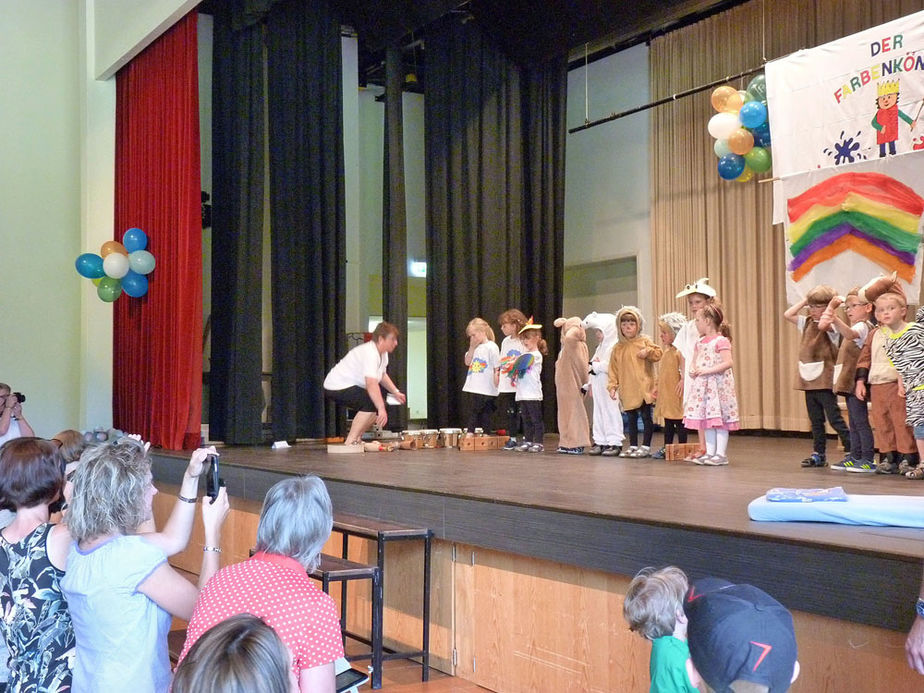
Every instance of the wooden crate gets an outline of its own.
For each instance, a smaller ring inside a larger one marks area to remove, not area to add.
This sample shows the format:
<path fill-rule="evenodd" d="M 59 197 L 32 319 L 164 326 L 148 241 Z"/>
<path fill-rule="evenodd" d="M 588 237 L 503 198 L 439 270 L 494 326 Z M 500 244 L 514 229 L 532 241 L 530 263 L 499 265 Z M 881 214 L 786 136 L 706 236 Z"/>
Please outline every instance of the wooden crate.
<path fill-rule="evenodd" d="M 682 461 L 688 456 L 695 453 L 698 454 L 701 448 L 699 443 L 672 444 L 665 446 L 665 459 L 669 461 Z"/>

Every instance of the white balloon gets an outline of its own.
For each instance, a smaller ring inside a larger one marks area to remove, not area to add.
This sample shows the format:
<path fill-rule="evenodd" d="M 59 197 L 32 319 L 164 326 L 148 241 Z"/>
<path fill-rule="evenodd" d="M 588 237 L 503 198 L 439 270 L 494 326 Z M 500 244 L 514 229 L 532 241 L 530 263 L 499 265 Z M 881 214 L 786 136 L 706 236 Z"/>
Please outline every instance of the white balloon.
<path fill-rule="evenodd" d="M 129 270 L 129 257 L 120 253 L 111 253 L 103 259 L 103 267 L 105 274 L 109 277 L 116 279 L 120 279 L 126 275 Z"/>
<path fill-rule="evenodd" d="M 708 131 L 710 135 L 717 139 L 722 140 L 727 139 L 729 135 L 737 129 L 741 127 L 737 113 L 730 113 L 724 112 L 713 115 L 710 119 L 708 125 Z"/>

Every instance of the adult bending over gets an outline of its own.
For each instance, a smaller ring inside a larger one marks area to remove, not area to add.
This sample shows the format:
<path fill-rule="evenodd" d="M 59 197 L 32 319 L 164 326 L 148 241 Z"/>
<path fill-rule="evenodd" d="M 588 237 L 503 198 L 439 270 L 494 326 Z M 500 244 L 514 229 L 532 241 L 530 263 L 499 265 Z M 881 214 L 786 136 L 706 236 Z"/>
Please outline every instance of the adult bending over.
<path fill-rule="evenodd" d="M 248 613 L 261 618 L 275 630 L 292 654 L 292 670 L 297 679 L 301 693 L 335 693 L 335 662 L 344 653 L 338 613 L 334 601 L 309 578 L 307 572 L 318 565 L 321 551 L 332 530 L 332 511 L 330 498 L 322 480 L 314 476 L 288 478 L 277 483 L 267 492 L 257 530 L 256 553 L 249 560 L 223 568 L 203 587 L 187 631 L 187 638 L 180 659 L 180 668 L 198 640 L 209 628 L 236 614 Z"/>
<path fill-rule="evenodd" d="M 165 559 L 185 547 L 193 524 L 199 476 L 210 451 L 202 448 L 192 454 L 174 510 L 161 533 L 136 533 L 138 527 L 152 518 L 152 499 L 155 494 L 146 444 L 128 436 L 85 450 L 73 481 L 74 491 L 67 517 L 69 529 L 75 541 L 71 546 L 62 588 L 67 599 L 77 640 L 77 653 L 73 676 L 74 690 L 108 692 L 127 689 L 135 693 L 159 693 L 168 689 L 171 675 L 166 642 L 172 615 L 186 620 L 191 616 L 199 590 L 218 569 L 220 528 L 230 508 L 224 488 L 213 503 L 203 498 L 202 509 L 205 543 L 198 588 L 174 570 Z"/>
<path fill-rule="evenodd" d="M 0 382 L 0 445 L 9 440 L 21 437 L 31 437 L 35 435 L 33 429 L 25 418 L 22 411 L 22 404 L 16 395 L 11 394 L 12 390 L 8 384 Z"/>
<path fill-rule="evenodd" d="M 387 374 L 388 356 L 397 346 L 399 333 L 398 328 L 387 322 L 380 322 L 373 331 L 371 340 L 351 349 L 345 357 L 339 361 L 327 375 L 323 384 L 326 395 L 341 405 L 356 410 L 345 444 L 360 443 L 362 434 L 376 424 L 383 428 L 387 423 L 386 399 L 390 394 L 401 404 L 406 403 L 406 397 L 398 388 Z"/>

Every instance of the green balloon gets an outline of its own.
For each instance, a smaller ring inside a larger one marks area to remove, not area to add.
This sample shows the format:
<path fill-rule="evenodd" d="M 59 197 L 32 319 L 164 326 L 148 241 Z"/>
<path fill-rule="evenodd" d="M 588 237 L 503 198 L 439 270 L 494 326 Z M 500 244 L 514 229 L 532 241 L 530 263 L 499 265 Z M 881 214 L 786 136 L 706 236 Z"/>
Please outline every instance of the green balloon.
<path fill-rule="evenodd" d="M 750 94 L 757 100 L 763 101 L 767 97 L 766 79 L 763 73 L 762 73 L 755 76 L 750 82 L 746 90 Z"/>
<path fill-rule="evenodd" d="M 115 301 L 120 295 L 122 291 L 120 280 L 109 277 L 103 277 L 100 281 L 97 287 L 97 292 L 98 296 L 102 301 L 111 303 Z"/>
<path fill-rule="evenodd" d="M 747 166 L 757 173 L 762 173 L 770 169 L 772 162 L 770 151 L 764 147 L 756 146 L 744 155 Z"/>

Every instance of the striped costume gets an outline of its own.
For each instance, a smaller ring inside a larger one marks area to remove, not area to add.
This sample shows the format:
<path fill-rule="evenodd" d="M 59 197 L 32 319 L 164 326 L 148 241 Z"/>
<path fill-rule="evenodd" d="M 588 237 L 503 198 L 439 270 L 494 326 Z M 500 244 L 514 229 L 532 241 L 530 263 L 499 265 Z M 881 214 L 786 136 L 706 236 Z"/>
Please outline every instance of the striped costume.
<path fill-rule="evenodd" d="M 914 322 L 908 324 L 901 331 L 888 335 L 886 342 L 886 351 L 890 360 L 902 378 L 906 392 L 906 421 L 909 426 L 924 425 L 924 307 L 918 309 Z"/>

